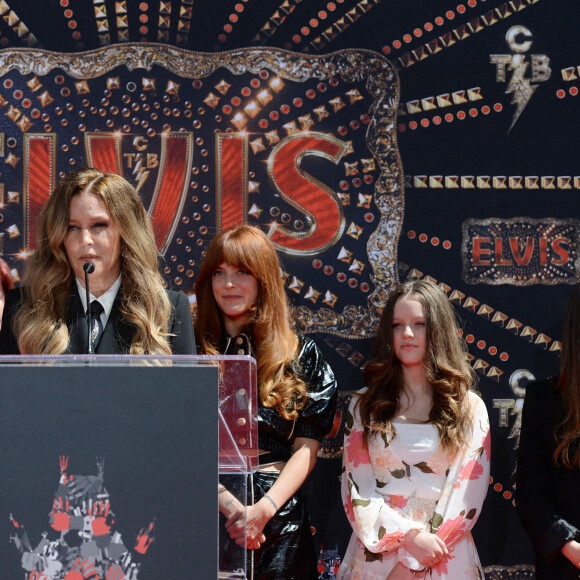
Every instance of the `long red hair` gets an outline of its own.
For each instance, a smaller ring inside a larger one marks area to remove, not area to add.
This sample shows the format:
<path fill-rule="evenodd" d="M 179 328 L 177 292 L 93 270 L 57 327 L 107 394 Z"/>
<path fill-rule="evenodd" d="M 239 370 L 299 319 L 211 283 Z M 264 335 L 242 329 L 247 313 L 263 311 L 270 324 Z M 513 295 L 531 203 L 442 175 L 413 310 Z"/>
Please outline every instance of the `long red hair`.
<path fill-rule="evenodd" d="M 295 419 L 306 400 L 306 386 L 296 372 L 295 366 L 298 347 L 298 339 L 291 326 L 290 308 L 284 287 L 281 265 L 275 248 L 271 241 L 260 229 L 246 225 L 230 227 L 217 235 L 209 245 L 195 284 L 197 303 L 197 313 L 194 325 L 198 347 L 202 354 L 219 354 L 219 346 L 222 339 L 223 328 L 221 312 L 214 297 L 212 286 L 212 275 L 220 264 L 225 263 L 246 270 L 258 280 L 258 297 L 254 305 L 253 318 L 247 331 L 251 335 L 257 361 L 260 398 L 264 406 L 273 407 L 286 419 Z"/>

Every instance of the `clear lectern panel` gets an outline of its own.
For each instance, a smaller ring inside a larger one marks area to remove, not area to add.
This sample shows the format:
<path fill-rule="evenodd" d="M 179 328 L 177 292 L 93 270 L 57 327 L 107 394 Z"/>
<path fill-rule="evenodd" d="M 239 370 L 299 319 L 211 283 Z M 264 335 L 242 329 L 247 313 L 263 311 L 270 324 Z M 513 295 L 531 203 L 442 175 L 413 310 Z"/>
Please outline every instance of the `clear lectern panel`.
<path fill-rule="evenodd" d="M 229 517 L 234 518 L 245 511 L 247 506 L 249 474 L 258 468 L 257 403 L 257 390 L 256 361 L 250 356 L 225 356 L 220 358 L 219 415 L 220 424 L 219 439 L 219 483 L 218 500 L 220 508 L 219 525 L 219 578 L 247 579 L 247 552 L 244 546 L 240 546 L 230 539 L 224 524 Z"/>

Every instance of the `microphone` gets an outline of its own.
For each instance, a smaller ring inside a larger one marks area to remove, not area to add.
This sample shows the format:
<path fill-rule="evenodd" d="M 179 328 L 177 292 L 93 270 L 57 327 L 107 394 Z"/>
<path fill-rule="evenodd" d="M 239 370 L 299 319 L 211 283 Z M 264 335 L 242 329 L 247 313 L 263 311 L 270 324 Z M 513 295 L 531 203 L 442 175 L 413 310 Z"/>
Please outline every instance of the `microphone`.
<path fill-rule="evenodd" d="M 87 336 L 88 340 L 87 354 L 94 354 L 94 352 L 91 338 L 92 330 L 92 316 L 90 306 L 89 276 L 89 275 L 95 271 L 95 266 L 93 262 L 87 262 L 83 264 L 83 268 L 85 275 L 86 307 L 87 305 L 86 315 L 88 330 Z"/>

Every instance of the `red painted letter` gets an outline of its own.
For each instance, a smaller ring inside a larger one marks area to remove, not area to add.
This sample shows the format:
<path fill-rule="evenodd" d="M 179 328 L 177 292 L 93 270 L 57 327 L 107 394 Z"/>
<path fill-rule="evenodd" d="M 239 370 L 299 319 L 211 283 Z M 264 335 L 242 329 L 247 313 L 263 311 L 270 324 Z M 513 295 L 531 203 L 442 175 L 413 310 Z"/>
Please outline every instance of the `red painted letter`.
<path fill-rule="evenodd" d="M 306 231 L 298 233 L 289 230 L 277 223 L 272 224 L 269 234 L 273 242 L 280 250 L 297 254 L 310 254 L 317 253 L 336 243 L 342 234 L 344 227 L 344 221 L 341 206 L 333 191 L 301 169 L 301 161 L 303 157 L 310 156 L 320 157 L 331 161 L 336 164 L 347 150 L 347 144 L 328 135 L 320 133 L 300 133 L 288 137 L 279 143 L 272 152 L 268 164 L 268 172 L 275 188 L 281 197 L 307 217 L 310 226 Z"/>
<path fill-rule="evenodd" d="M 518 242 L 518 238 L 514 237 L 510 237 L 509 240 L 511 251 L 518 266 L 527 266 L 531 259 L 534 248 L 534 240 L 531 236 L 526 238 L 526 244 L 523 258 L 521 255 Z"/>
<path fill-rule="evenodd" d="M 218 134 L 216 144 L 216 222 L 217 232 L 234 225 L 247 223 L 248 167 L 248 137 L 244 134 L 231 134 Z"/>
<path fill-rule="evenodd" d="M 552 258 L 551 263 L 554 265 L 562 265 L 566 264 L 569 260 L 569 252 L 561 246 L 570 243 L 570 240 L 566 238 L 561 237 L 555 239 L 552 243 L 552 249 L 557 256 L 559 256 L 559 259 L 555 258 L 556 257 Z"/>
<path fill-rule="evenodd" d="M 482 258 L 485 256 L 489 256 L 491 252 L 490 248 L 483 248 L 482 245 L 490 242 L 490 238 L 486 237 L 475 237 L 473 240 L 473 259 L 474 265 L 482 266 L 485 265 L 490 265 L 490 261 Z"/>

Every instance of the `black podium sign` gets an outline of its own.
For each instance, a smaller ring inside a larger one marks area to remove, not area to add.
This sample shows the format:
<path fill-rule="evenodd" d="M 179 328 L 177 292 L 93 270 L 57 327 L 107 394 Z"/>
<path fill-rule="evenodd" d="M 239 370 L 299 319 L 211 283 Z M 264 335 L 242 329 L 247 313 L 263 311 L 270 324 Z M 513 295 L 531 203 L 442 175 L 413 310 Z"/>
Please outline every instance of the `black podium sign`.
<path fill-rule="evenodd" d="M 81 364 L 61 366 L 46 364 L 0 365 L 0 576 L 5 580 L 38 579 L 145 580 L 215 578 L 217 567 L 217 434 L 218 368 L 214 366 L 138 366 Z"/>

